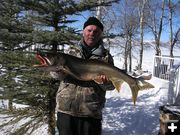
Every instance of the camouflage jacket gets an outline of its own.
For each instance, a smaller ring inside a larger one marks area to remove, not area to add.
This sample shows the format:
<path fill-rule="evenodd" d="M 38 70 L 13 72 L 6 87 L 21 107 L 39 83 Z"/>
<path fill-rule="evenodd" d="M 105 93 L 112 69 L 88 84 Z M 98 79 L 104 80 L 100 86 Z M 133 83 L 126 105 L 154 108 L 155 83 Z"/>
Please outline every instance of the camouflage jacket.
<path fill-rule="evenodd" d="M 58 112 L 66 113 L 67 114 L 78 117 L 91 117 L 99 119 L 103 118 L 102 117 L 102 110 L 104 106 L 105 102 L 105 96 L 106 90 L 110 90 L 114 89 L 112 83 L 103 84 L 99 85 L 93 81 L 80 81 L 70 76 L 67 76 L 64 80 L 60 82 L 60 84 L 59 89 L 58 89 L 56 98 L 57 106 L 56 108 Z M 112 57 L 102 44 L 99 44 L 99 46 L 95 48 L 91 49 L 86 48 L 82 43 L 81 41 L 77 46 L 71 48 L 67 53 L 81 58 L 88 59 L 98 59 L 109 62 L 109 63 L 113 64 L 113 60 Z"/>

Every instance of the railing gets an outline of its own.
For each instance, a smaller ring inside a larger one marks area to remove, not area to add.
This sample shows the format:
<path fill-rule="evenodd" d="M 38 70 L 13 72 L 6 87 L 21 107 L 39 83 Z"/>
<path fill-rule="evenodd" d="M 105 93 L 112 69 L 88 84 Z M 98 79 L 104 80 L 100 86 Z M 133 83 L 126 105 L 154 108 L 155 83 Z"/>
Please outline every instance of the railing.
<path fill-rule="evenodd" d="M 155 77 L 165 80 L 169 82 L 168 93 L 168 102 L 169 104 L 180 105 L 180 57 L 174 57 L 174 58 L 166 56 L 155 56 L 154 58 L 153 75 Z"/>
<path fill-rule="evenodd" d="M 168 98 L 168 102 L 169 104 L 180 105 L 180 64 L 176 66 L 175 65 L 173 69 L 171 69 L 171 72 L 169 80 L 169 83 L 168 96 L 169 94 Z"/>
<path fill-rule="evenodd" d="M 171 58 L 173 57 L 163 56 L 156 56 L 154 57 L 153 76 L 154 76 L 158 78 L 163 79 L 169 81 L 170 73 L 171 69 L 176 65 L 179 65 L 180 63 L 180 57 L 175 57 Z"/>

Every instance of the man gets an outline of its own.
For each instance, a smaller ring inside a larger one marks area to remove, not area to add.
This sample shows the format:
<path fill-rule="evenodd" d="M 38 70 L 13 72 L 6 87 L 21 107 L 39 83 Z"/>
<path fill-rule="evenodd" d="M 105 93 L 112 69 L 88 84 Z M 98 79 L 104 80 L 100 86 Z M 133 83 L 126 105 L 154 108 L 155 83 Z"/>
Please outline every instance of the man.
<path fill-rule="evenodd" d="M 97 77 L 103 81 L 103 84 L 98 84 L 93 81 L 81 81 L 76 79 L 69 75 L 67 75 L 61 82 L 58 90 L 56 99 L 57 105 L 57 126 L 59 131 L 59 135 L 101 135 L 102 110 L 104 106 L 105 102 L 105 96 L 106 90 L 110 90 L 114 89 L 112 84 L 105 75 L 101 75 Z M 112 57 L 106 49 L 104 48 L 102 39 L 103 25 L 98 19 L 94 17 L 90 17 L 84 24 L 83 31 L 83 35 L 82 39 L 77 46 L 70 49 L 69 54 L 86 59 L 97 59 L 105 61 L 113 65 L 113 61 Z"/>

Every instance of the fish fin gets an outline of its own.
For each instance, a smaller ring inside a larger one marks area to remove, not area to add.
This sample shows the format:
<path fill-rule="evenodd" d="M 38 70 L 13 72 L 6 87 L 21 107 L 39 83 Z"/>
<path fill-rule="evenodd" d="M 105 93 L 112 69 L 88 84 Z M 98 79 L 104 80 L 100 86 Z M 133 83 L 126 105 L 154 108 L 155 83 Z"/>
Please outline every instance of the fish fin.
<path fill-rule="evenodd" d="M 140 90 L 137 84 L 132 84 L 134 85 L 129 85 L 131 89 L 132 96 L 132 100 L 135 106 L 137 99 L 139 89 Z"/>
<path fill-rule="evenodd" d="M 135 79 L 137 80 L 137 85 L 138 83 L 139 90 L 144 90 L 154 88 L 154 86 L 148 82 L 146 81 L 143 80 L 145 79 L 139 78 Z"/>
<path fill-rule="evenodd" d="M 141 75 L 137 78 L 142 78 L 144 80 L 150 80 L 152 78 L 152 74 L 148 74 L 150 75 Z"/>
<path fill-rule="evenodd" d="M 145 81 L 143 80 L 145 79 L 140 78 L 136 78 L 136 83 L 132 84 L 129 84 L 130 88 L 131 88 L 132 96 L 132 100 L 135 106 L 137 99 L 139 89 L 140 90 L 142 90 L 154 88 L 155 87 L 151 84 Z"/>
<path fill-rule="evenodd" d="M 121 86 L 124 81 L 122 80 L 117 80 L 119 81 L 112 79 L 110 79 L 114 86 L 117 91 L 120 92 Z"/>

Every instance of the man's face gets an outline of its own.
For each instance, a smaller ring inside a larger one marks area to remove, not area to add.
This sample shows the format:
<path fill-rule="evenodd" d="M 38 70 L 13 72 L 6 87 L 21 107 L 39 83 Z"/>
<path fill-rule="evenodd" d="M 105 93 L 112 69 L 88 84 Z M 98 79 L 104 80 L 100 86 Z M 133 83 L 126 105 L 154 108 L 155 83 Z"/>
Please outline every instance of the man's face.
<path fill-rule="evenodd" d="M 88 25 L 83 31 L 83 35 L 84 41 L 86 44 L 87 45 L 91 47 L 97 44 L 101 38 L 102 32 L 100 28 L 98 26 L 94 25 Z"/>

